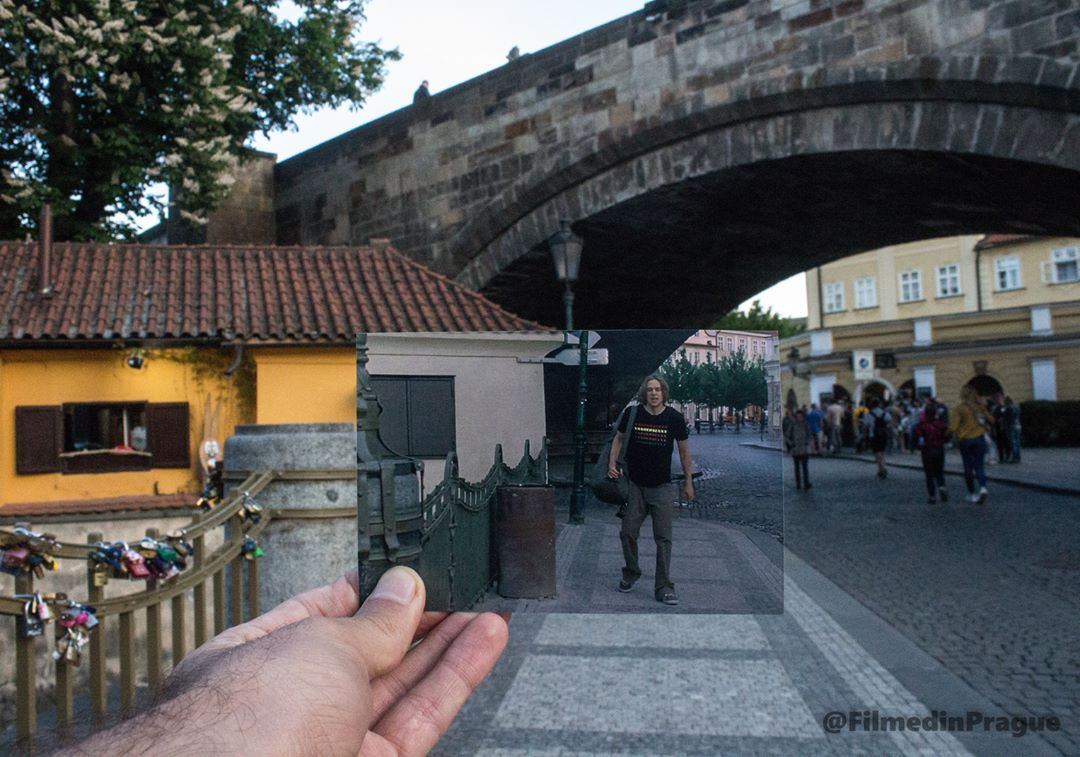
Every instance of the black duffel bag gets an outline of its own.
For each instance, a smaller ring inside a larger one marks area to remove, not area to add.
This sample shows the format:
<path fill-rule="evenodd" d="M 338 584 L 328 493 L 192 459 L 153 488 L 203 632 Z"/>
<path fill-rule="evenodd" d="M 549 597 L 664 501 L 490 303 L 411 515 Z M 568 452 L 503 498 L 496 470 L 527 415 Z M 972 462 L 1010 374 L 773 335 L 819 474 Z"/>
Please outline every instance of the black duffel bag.
<path fill-rule="evenodd" d="M 629 415 L 625 431 L 621 435 L 618 430 L 626 410 L 623 411 L 615 425 L 615 431 L 603 448 L 595 464 L 591 481 L 591 487 L 595 497 L 608 504 L 623 505 L 628 501 L 629 491 L 629 482 L 627 478 L 625 460 L 629 437 L 637 414 L 638 406 L 634 405 L 629 408 Z M 610 455 L 613 442 L 618 435 L 623 438 L 616 466 L 620 472 L 618 478 L 613 479 L 608 476 Z"/>

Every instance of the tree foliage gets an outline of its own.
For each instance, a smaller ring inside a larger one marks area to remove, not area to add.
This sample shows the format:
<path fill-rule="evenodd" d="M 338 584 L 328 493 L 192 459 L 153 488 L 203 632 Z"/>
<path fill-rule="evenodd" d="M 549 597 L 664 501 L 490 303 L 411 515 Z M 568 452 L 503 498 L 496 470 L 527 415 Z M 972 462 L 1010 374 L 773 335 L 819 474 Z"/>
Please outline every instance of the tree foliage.
<path fill-rule="evenodd" d="M 232 171 L 251 135 L 289 127 L 296 113 L 349 104 L 356 109 L 383 81 L 386 61 L 399 58 L 399 52 L 357 39 L 365 0 L 292 0 L 299 13 L 295 21 L 277 17 L 273 0 L 0 0 L 0 238 L 12 238 L 33 229 L 42 203 L 53 203 L 57 239 L 101 238 L 133 231 L 108 219 L 117 214 L 140 214 L 149 185 L 163 181 L 179 189 L 180 213 L 196 224 L 227 194 Z"/>
<path fill-rule="evenodd" d="M 686 357 L 685 351 L 681 351 L 667 360 L 660 369 L 660 374 L 669 384 L 671 400 L 682 404 L 692 402 L 699 406 L 712 409 L 726 407 L 741 410 L 750 405 L 767 406 L 767 372 L 761 358 L 752 361 L 743 349 L 721 358 L 718 363 L 710 360 L 693 366 Z"/>
<path fill-rule="evenodd" d="M 668 358 L 660 368 L 659 375 L 667 382 L 669 389 L 669 399 L 682 405 L 693 400 L 696 393 L 695 378 L 695 366 L 691 365 L 684 348 L 674 355 Z"/>
<path fill-rule="evenodd" d="M 726 330 L 761 331 L 776 331 L 781 338 L 789 337 L 805 330 L 805 325 L 797 325 L 790 319 L 784 317 L 775 312 L 769 307 L 763 306 L 759 300 L 754 300 L 750 308 L 746 313 L 735 309 L 713 324 L 711 328 Z"/>

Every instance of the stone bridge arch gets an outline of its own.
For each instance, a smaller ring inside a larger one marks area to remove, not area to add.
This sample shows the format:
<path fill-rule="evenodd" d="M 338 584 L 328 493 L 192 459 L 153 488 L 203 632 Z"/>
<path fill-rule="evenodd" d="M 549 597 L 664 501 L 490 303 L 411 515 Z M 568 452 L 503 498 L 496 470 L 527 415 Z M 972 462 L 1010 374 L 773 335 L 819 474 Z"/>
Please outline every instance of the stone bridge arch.
<path fill-rule="evenodd" d="M 704 118 L 690 125 L 696 132 L 599 167 L 594 156 L 556 173 L 561 189 L 551 178 L 521 195 L 535 206 L 511 221 L 515 208 L 499 208 L 464 229 L 455 242 L 455 250 L 479 249 L 457 278 L 528 317 L 558 323 L 560 286 L 554 279 L 546 241 L 564 218 L 586 242 L 577 306 L 580 321 L 597 327 L 703 325 L 764 288 L 794 273 L 861 251 L 918 239 L 984 231 L 1080 236 L 1080 120 L 1074 103 L 1060 91 L 1019 87 L 980 102 L 971 91 L 947 93 L 948 86 L 918 97 L 918 82 L 900 82 L 877 100 L 862 96 L 858 84 L 751 104 L 741 112 L 718 114 L 715 127 L 700 128 Z M 501 228 L 484 244 L 480 232 Z"/>
<path fill-rule="evenodd" d="M 275 205 L 279 243 L 354 244 L 385 236 L 395 247 L 532 318 L 561 322 L 560 300 L 543 244 L 565 218 L 587 243 L 577 305 L 581 323 L 591 326 L 697 326 L 783 276 L 864 248 L 967 231 L 1079 234 L 1074 215 L 1080 147 L 1080 11 L 1074 0 L 659 0 L 645 9 L 513 62 L 334 139 L 276 166 Z"/>

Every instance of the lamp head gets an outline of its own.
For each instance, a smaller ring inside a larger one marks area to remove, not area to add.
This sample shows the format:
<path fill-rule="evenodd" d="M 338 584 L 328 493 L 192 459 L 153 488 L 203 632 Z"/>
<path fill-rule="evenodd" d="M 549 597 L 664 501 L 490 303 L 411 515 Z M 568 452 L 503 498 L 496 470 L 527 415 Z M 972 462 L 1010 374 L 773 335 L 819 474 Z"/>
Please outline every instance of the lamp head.
<path fill-rule="evenodd" d="M 557 279 L 561 282 L 572 284 L 577 282 L 582 252 L 582 241 L 574 235 L 570 228 L 569 222 L 560 220 L 560 229 L 549 241 L 549 245 L 555 266 Z"/>

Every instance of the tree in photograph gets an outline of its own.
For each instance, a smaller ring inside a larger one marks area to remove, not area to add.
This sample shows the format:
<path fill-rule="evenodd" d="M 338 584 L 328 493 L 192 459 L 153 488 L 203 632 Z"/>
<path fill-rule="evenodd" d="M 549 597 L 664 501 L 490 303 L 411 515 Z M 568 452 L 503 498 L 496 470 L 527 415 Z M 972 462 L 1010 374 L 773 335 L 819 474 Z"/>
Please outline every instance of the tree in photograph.
<path fill-rule="evenodd" d="M 711 328 L 726 330 L 757 331 L 776 331 L 781 338 L 792 336 L 805 330 L 805 325 L 794 323 L 792 319 L 786 318 L 773 311 L 771 307 L 763 306 L 759 300 L 754 300 L 749 310 L 745 312 L 734 310 L 723 317 L 713 324 Z"/>
<path fill-rule="evenodd" d="M 696 367 L 695 376 L 695 393 L 694 402 L 708 409 L 708 420 L 713 420 L 713 411 L 724 406 L 727 398 L 729 377 L 721 368 L 720 364 L 710 359 Z"/>
<path fill-rule="evenodd" d="M 41 204 L 52 202 L 57 240 L 131 235 L 134 229 L 113 217 L 145 213 L 144 201 L 160 211 L 162 202 L 145 196 L 150 185 L 164 181 L 179 190 L 179 211 L 188 222 L 199 223 L 227 194 L 232 171 L 251 135 L 292 127 L 295 114 L 347 104 L 356 109 L 383 83 L 386 61 L 399 59 L 399 53 L 357 38 L 366 0 L 292 0 L 297 19 L 279 18 L 276 0 L 0 0 L 0 238 L 15 238 L 34 229 Z"/>
<path fill-rule="evenodd" d="M 675 354 L 669 357 L 661 366 L 658 373 L 667 383 L 669 388 L 669 400 L 679 404 L 681 410 L 685 410 L 686 403 L 695 401 L 694 396 L 696 391 L 695 382 L 695 368 L 688 359 L 685 349 L 681 349 Z"/>
<path fill-rule="evenodd" d="M 767 372 L 761 359 L 751 361 L 742 349 L 725 357 L 720 361 L 719 369 L 726 377 L 726 392 L 723 404 L 740 411 L 750 405 L 764 407 L 767 403 Z"/>

